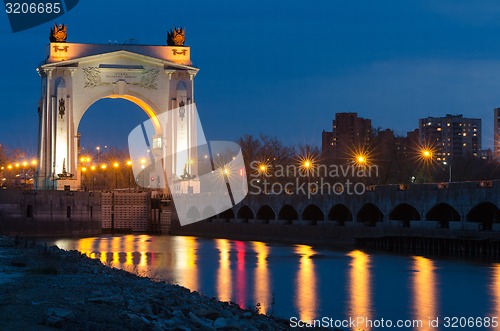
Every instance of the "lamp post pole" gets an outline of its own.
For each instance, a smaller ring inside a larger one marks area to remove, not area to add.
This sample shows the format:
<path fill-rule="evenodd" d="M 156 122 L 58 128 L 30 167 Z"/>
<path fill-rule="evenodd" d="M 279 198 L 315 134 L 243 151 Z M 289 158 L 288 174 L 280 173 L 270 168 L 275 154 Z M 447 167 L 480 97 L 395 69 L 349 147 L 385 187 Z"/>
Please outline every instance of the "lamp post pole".
<path fill-rule="evenodd" d="M 118 171 L 119 163 L 117 162 L 116 161 L 113 165 L 113 166 L 115 170 L 115 190 L 117 190 L 118 184 Z"/>
<path fill-rule="evenodd" d="M 448 165 L 449 169 L 449 183 L 453 182 L 452 181 L 452 166 L 450 162 L 445 162 L 447 161 L 443 162 L 444 165 Z"/>
<path fill-rule="evenodd" d="M 131 187 L 131 167 L 132 163 L 129 159 L 129 161 L 127 161 L 128 171 L 128 190 L 130 193 Z"/>

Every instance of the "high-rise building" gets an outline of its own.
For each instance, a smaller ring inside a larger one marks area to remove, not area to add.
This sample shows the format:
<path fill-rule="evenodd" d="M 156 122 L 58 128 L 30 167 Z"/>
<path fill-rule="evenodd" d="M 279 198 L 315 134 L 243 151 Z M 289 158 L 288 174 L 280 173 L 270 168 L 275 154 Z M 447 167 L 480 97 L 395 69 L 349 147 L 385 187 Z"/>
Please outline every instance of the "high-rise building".
<path fill-rule="evenodd" d="M 454 115 L 448 114 L 444 117 L 431 117 L 419 119 L 419 139 L 422 144 L 428 145 L 434 149 L 434 153 L 437 161 L 446 161 L 458 157 L 469 155 L 480 156 L 481 146 L 481 119 L 465 118 L 461 115 Z"/>
<path fill-rule="evenodd" d="M 494 111 L 494 157 L 496 160 L 500 160 L 500 108 L 495 108 Z"/>
<path fill-rule="evenodd" d="M 357 113 L 350 112 L 348 113 L 336 113 L 331 132 L 323 131 L 322 138 L 322 151 L 324 156 L 330 158 L 344 158 L 353 153 L 351 152 L 369 145 L 372 133 L 371 120 L 358 117 Z"/>

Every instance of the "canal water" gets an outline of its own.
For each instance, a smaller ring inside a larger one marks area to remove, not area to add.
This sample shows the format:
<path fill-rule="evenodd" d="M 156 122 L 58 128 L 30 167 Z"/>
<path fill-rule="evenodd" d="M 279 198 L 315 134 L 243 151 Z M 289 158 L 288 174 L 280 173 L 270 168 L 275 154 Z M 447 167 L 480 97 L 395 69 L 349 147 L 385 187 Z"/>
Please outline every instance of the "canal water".
<path fill-rule="evenodd" d="M 174 236 L 125 235 L 75 239 L 61 239 L 48 242 L 64 249 L 75 249 L 110 266 L 124 269 L 142 276 L 147 276 L 169 281 L 223 301 L 232 301 L 244 308 L 259 308 L 261 312 L 288 319 L 294 317 L 304 320 L 327 317 L 336 320 L 364 318 L 375 323 L 383 318 L 392 322 L 422 321 L 422 326 L 405 328 L 416 330 L 430 330 L 429 321 L 438 318 L 439 330 L 445 330 L 446 317 L 449 325 L 463 326 L 474 318 L 475 329 L 499 329 L 478 324 L 500 316 L 500 264 L 484 262 L 370 253 L 357 250 L 349 251 L 337 251 L 303 245 L 286 245 L 218 239 Z M 362 328 L 366 330 L 380 329 L 373 324 Z"/>

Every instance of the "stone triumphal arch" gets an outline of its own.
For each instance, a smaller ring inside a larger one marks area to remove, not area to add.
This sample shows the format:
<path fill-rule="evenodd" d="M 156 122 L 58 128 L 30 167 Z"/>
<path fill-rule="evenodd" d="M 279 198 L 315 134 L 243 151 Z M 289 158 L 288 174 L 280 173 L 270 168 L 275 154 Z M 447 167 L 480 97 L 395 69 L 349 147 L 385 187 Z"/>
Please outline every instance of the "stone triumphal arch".
<path fill-rule="evenodd" d="M 46 58 L 37 70 L 41 78 L 41 96 L 39 108 L 39 160 L 37 174 L 37 188 L 46 189 L 69 187 L 77 190 L 80 184 L 78 166 L 79 145 L 78 126 L 84 114 L 93 103 L 102 98 L 123 98 L 136 104 L 148 114 L 155 127 L 155 141 L 151 146 L 155 153 L 164 153 L 175 154 L 178 149 L 189 149 L 196 145 L 196 112 L 187 112 L 169 122 L 168 127 L 158 122 L 158 116 L 171 110 L 189 108 L 194 102 L 194 78 L 199 70 L 191 65 L 190 48 L 184 45 L 184 29 L 174 29 L 169 32 L 166 45 L 159 46 L 126 44 L 87 44 L 66 42 L 66 26 L 56 24 L 51 32 Z M 180 175 L 193 172 L 189 165 L 174 162 L 165 166 L 169 172 Z"/>

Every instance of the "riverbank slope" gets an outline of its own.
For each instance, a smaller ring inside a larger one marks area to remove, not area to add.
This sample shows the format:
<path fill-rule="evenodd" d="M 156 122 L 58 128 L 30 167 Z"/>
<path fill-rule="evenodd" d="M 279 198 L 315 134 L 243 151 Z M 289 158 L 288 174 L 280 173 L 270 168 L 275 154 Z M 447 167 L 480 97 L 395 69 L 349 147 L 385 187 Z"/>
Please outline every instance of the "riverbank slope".
<path fill-rule="evenodd" d="M 221 302 L 213 298 L 209 298 L 179 286 L 140 277 L 124 271 L 108 267 L 75 251 L 65 251 L 55 247 L 40 246 L 29 240 L 0 237 L 0 329 L 5 330 L 51 330 L 55 328 L 67 330 L 270 330 L 289 330 L 288 322 L 258 314 L 256 311 L 243 310 L 234 304 Z"/>

